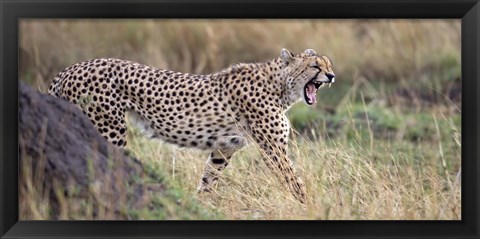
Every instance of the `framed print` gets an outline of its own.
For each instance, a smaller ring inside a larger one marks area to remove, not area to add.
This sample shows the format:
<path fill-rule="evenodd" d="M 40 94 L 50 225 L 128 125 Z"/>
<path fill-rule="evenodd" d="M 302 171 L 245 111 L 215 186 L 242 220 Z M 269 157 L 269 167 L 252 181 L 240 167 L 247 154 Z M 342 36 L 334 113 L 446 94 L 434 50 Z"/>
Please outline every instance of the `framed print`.
<path fill-rule="evenodd" d="M 478 111 L 479 1 L 402 1 L 204 1 L 200 2 L 184 1 L 2 1 L 0 106 L 1 144 L 1 218 L 0 231 L 2 238 L 68 237 L 343 237 L 444 237 L 478 238 Z"/>

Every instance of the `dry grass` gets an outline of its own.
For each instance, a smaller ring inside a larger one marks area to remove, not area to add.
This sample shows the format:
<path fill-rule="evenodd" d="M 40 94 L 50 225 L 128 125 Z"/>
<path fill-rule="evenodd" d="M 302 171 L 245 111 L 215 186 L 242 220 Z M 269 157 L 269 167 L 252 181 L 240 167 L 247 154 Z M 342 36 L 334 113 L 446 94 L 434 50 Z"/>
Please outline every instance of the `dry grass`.
<path fill-rule="evenodd" d="M 112 175 L 93 175 L 90 177 L 95 178 L 87 187 L 79 185 L 72 178 L 67 184 L 54 179 L 51 184 L 45 182 L 44 175 L 45 171 L 44 166 L 44 160 L 40 159 L 33 159 L 27 156 L 23 156 L 23 164 L 20 172 L 19 189 L 19 220 L 85 220 L 100 219 L 111 220 L 128 219 L 126 211 L 130 209 L 124 207 L 120 214 L 112 205 L 127 205 L 126 196 L 128 190 L 120 179 L 112 180 Z M 122 193 L 121 197 L 116 198 L 112 198 L 112 185 L 115 185 Z M 37 165 L 33 169 L 31 165 Z M 32 164 L 33 160 L 37 163 Z M 63 187 L 68 184 L 67 188 Z"/>
<path fill-rule="evenodd" d="M 328 143 L 321 140 L 315 142 L 302 138 L 297 138 L 290 146 L 290 158 L 295 159 L 295 166 L 306 183 L 309 192 L 308 205 L 304 207 L 294 199 L 287 189 L 268 169 L 261 160 L 261 154 L 255 144 L 251 144 L 235 154 L 223 175 L 215 192 L 199 195 L 195 192 L 209 153 L 190 149 L 182 149 L 153 140 L 148 140 L 135 133 L 130 135 L 128 149 L 148 164 L 153 164 L 156 169 L 163 171 L 173 187 L 185 190 L 187 195 L 195 198 L 213 211 L 219 212 L 229 219 L 293 219 L 354 220 L 358 219 L 371 220 L 383 219 L 388 220 L 461 220 L 460 187 L 455 181 L 454 172 L 447 172 L 445 168 L 439 168 L 443 161 L 438 152 L 442 152 L 442 146 L 425 149 L 425 145 L 407 144 L 400 148 L 397 142 L 374 141 L 375 148 L 371 149 L 360 145 L 332 142 Z M 456 151 L 457 158 L 451 159 L 458 165 L 460 158 L 460 152 Z"/>

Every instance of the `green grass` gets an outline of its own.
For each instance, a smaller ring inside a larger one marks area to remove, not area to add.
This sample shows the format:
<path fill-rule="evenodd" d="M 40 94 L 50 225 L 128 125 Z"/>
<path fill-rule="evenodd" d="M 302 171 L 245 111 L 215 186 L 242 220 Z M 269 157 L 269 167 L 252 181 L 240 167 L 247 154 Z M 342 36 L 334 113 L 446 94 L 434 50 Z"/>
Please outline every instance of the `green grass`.
<path fill-rule="evenodd" d="M 178 187 L 178 181 L 171 177 L 165 174 L 166 169 L 164 168 L 153 160 L 142 160 L 142 162 L 146 171 L 149 176 L 145 184 L 158 184 L 160 181 L 164 186 L 165 191 L 160 195 L 154 196 L 151 204 L 140 210 L 134 210 L 130 212 L 133 219 L 150 220 L 162 220 L 166 219 L 173 220 L 195 220 L 220 219 L 223 217 L 220 213 L 206 209 L 193 198 L 191 194 L 187 193 L 184 188 Z M 150 153 L 149 151 L 144 151 L 141 153 L 128 151 L 130 153 L 136 155 L 140 155 L 142 159 L 149 158 L 142 153 Z M 131 141 L 135 148 L 137 141 L 131 138 L 130 143 Z M 139 132 L 132 128 L 133 133 L 139 136 Z"/>

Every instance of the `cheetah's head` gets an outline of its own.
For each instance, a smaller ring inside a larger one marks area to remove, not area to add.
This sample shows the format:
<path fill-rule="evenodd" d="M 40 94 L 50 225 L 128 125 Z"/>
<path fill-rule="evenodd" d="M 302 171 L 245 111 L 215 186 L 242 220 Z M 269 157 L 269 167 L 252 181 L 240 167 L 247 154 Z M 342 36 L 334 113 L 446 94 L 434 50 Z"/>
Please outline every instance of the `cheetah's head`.
<path fill-rule="evenodd" d="M 327 56 L 320 56 L 313 49 L 308 49 L 301 53 L 295 55 L 291 53 L 286 49 L 281 49 L 281 57 L 283 61 L 287 63 L 287 65 L 284 70 L 287 82 L 287 88 L 292 101 L 298 101 L 303 95 L 303 98 L 308 105 L 312 105 L 316 103 L 316 93 L 318 89 L 326 84 L 330 84 L 335 82 L 335 75 L 332 69 L 332 64 L 330 60 Z"/>

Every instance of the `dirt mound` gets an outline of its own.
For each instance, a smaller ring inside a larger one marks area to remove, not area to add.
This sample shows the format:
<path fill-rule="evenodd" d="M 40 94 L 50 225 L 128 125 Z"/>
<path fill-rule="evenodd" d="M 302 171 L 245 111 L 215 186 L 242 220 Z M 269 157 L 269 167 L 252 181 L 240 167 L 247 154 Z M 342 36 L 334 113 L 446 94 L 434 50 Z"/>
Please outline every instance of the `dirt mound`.
<path fill-rule="evenodd" d="M 31 201 L 48 199 L 42 202 L 50 205 L 53 211 L 44 219 L 71 218 L 76 213 L 80 214 L 90 211 L 88 218 L 110 218 L 115 219 L 128 217 L 128 209 L 142 207 L 148 201 L 147 190 L 143 183 L 146 176 L 141 164 L 137 159 L 127 156 L 123 150 L 116 148 L 104 139 L 95 129 L 87 117 L 75 106 L 65 101 L 37 92 L 20 81 L 19 90 L 19 141 L 20 183 L 20 197 L 21 211 L 25 210 L 26 219 L 30 219 L 29 208 L 39 203 Z"/>

